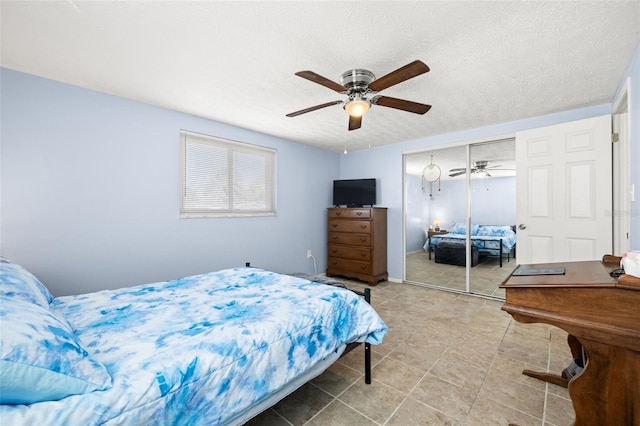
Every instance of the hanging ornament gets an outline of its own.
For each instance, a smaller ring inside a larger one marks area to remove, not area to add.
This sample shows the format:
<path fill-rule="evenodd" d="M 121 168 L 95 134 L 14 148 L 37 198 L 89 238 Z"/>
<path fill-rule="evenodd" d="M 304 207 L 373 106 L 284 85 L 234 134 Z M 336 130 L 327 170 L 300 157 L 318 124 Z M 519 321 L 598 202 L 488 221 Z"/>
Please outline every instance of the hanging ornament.
<path fill-rule="evenodd" d="M 438 182 L 438 193 L 441 189 L 440 185 L 441 179 L 441 171 L 440 167 L 433 163 L 433 155 L 431 155 L 431 160 L 429 164 L 423 168 L 422 175 L 422 191 L 425 192 L 425 181 L 429 182 L 429 196 L 432 201 L 433 199 L 433 183 Z"/>

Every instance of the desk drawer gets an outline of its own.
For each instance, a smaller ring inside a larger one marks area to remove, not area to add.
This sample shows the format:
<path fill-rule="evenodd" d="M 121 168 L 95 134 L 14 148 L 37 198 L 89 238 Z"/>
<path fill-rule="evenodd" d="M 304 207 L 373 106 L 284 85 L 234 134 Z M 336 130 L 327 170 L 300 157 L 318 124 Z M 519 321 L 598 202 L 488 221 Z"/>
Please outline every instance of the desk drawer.
<path fill-rule="evenodd" d="M 351 220 L 331 219 L 327 222 L 329 222 L 329 231 L 339 232 L 358 233 L 362 233 L 371 234 L 371 221 L 359 220 Z"/>
<path fill-rule="evenodd" d="M 329 248 L 328 253 L 329 257 L 337 257 L 347 259 L 357 260 L 367 262 L 371 260 L 371 248 L 362 248 L 345 246 L 337 244 L 329 244 Z"/>

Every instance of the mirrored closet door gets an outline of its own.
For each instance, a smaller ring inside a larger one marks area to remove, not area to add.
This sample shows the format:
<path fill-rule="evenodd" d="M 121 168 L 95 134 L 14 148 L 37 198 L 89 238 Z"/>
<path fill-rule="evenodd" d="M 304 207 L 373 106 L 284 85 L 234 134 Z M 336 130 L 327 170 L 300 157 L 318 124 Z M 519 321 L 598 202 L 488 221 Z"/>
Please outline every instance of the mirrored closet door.
<path fill-rule="evenodd" d="M 461 292 L 466 292 L 504 299 L 504 294 L 498 286 L 516 266 L 515 255 L 515 140 L 502 140 L 437 149 L 405 155 L 405 281 Z"/>

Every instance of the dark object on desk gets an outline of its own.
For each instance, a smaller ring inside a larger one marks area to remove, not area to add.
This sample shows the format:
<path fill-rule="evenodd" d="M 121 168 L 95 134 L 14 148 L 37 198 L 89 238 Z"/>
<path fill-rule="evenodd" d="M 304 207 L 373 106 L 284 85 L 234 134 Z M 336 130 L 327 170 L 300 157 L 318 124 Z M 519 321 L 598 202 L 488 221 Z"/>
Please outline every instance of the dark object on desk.
<path fill-rule="evenodd" d="M 534 267 L 528 267 L 519 266 L 511 275 L 518 276 L 541 275 L 565 275 L 565 268 L 563 267 L 544 268 Z"/>
<path fill-rule="evenodd" d="M 616 268 L 610 272 L 610 276 L 614 277 L 618 277 L 625 274 L 624 268 Z"/>

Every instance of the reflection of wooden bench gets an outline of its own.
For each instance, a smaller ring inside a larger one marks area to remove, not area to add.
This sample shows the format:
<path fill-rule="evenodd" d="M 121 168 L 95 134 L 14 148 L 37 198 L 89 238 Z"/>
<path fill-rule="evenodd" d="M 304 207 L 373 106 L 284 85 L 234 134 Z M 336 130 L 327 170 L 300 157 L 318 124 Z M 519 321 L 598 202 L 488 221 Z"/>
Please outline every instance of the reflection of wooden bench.
<path fill-rule="evenodd" d="M 466 265 L 466 256 L 465 243 L 442 241 L 435 246 L 435 262 L 453 265 L 464 266 Z M 478 248 L 472 245 L 471 254 L 471 266 L 473 267 L 478 264 Z"/>

